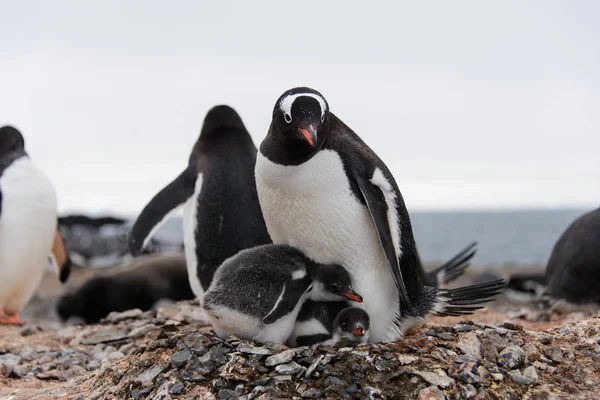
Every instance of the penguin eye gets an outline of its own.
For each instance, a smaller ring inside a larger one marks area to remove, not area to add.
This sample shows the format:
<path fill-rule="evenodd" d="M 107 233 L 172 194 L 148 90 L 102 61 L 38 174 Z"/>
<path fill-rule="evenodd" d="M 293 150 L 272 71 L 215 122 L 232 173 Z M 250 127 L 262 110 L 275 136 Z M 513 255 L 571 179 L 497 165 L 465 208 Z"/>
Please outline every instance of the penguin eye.
<path fill-rule="evenodd" d="M 346 324 L 345 322 L 341 324 L 341 328 L 344 330 L 347 330 L 348 327 L 347 322 Z"/>
<path fill-rule="evenodd" d="M 290 115 L 285 112 L 283 112 L 284 116 L 284 118 L 285 122 L 289 124 L 290 122 L 291 124 L 292 119 L 291 115 Z"/>
<path fill-rule="evenodd" d="M 335 283 L 330 285 L 330 290 L 333 292 L 340 292 L 341 290 L 339 285 Z"/>

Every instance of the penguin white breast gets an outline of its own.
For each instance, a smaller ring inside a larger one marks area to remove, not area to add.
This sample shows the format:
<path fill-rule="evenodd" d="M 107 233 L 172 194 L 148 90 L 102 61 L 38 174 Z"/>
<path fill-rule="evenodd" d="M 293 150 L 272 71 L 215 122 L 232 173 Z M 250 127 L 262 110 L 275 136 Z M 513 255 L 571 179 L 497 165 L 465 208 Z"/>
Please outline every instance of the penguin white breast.
<path fill-rule="evenodd" d="M 44 172 L 32 163 L 28 157 L 23 157 L 14 161 L 4 172 L 0 178 L 0 187 L 2 191 L 2 207 L 0 217 L 0 283 L 0 306 L 8 312 L 19 312 L 33 294 L 40 282 L 47 264 L 55 232 L 57 228 L 57 200 L 55 190 L 51 182 Z"/>
<path fill-rule="evenodd" d="M 376 341 L 393 340 L 399 336 L 392 323 L 398 312 L 398 293 L 384 253 L 381 247 L 374 225 L 367 208 L 353 196 L 339 153 L 329 150 L 321 150 L 307 162 L 297 166 L 285 166 L 274 163 L 258 152 L 255 172 L 258 196 L 268 230 L 274 243 L 295 246 L 316 261 L 323 263 L 338 263 L 345 267 L 352 276 L 354 289 L 363 296 L 365 302 L 357 305 L 367 311 L 371 319 L 371 340 Z"/>
<path fill-rule="evenodd" d="M 197 177 L 195 185 L 195 189 L 193 194 L 187 201 L 184 206 L 183 219 L 184 247 L 189 282 L 193 292 L 199 301 L 203 301 L 204 291 L 198 276 L 195 233 L 198 219 L 198 198 L 201 192 L 203 180 L 203 176 L 200 172 Z"/>

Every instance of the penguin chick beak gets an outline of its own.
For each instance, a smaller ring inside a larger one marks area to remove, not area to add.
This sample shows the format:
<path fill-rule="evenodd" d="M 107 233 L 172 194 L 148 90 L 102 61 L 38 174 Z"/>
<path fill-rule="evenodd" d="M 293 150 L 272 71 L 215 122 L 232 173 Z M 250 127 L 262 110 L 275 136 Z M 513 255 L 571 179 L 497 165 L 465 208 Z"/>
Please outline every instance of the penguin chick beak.
<path fill-rule="evenodd" d="M 306 140 L 312 147 L 316 147 L 317 139 L 317 135 L 316 131 L 313 126 L 314 125 L 310 125 L 309 124 L 308 129 L 298 128 L 299 130 L 303 135 Z"/>
<path fill-rule="evenodd" d="M 363 302 L 363 298 L 357 293 L 351 289 L 347 292 L 341 293 L 343 296 L 352 301 L 361 303 Z"/>
<path fill-rule="evenodd" d="M 361 337 L 364 336 L 365 332 L 363 327 L 361 326 L 356 326 L 353 330 L 352 332 L 354 335 L 361 336 Z"/>

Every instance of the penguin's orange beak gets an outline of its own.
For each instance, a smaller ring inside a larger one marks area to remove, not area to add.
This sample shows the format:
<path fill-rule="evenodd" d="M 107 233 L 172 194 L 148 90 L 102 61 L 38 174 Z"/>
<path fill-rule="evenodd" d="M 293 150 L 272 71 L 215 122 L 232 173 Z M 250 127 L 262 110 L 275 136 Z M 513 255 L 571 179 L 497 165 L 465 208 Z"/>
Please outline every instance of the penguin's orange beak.
<path fill-rule="evenodd" d="M 358 326 L 353 329 L 352 333 L 358 336 L 364 336 L 365 332 L 363 327 L 359 326 Z"/>
<path fill-rule="evenodd" d="M 316 131 L 313 126 L 314 125 L 309 125 L 307 129 L 302 128 L 298 128 L 306 140 L 312 147 L 316 147 L 317 139 L 317 135 Z"/>
<path fill-rule="evenodd" d="M 363 298 L 357 293 L 353 291 L 351 291 L 347 292 L 341 293 L 343 296 L 352 301 L 361 303 L 363 302 Z"/>

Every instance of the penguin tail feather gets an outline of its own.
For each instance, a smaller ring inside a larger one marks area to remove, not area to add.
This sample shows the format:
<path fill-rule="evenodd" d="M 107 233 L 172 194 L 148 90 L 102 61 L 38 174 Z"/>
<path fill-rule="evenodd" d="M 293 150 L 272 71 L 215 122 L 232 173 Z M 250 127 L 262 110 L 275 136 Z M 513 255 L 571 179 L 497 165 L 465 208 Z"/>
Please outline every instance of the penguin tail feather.
<path fill-rule="evenodd" d="M 451 259 L 428 274 L 430 281 L 434 282 L 438 285 L 443 284 L 447 284 L 461 276 L 470 265 L 469 261 L 471 260 L 477 251 L 477 242 L 473 242 L 465 248 Z"/>
<path fill-rule="evenodd" d="M 436 299 L 432 311 L 432 315 L 443 316 L 453 316 L 468 315 L 479 309 L 484 308 L 482 304 L 494 301 L 496 296 L 502 293 L 506 285 L 506 279 L 500 279 L 489 282 L 452 289 L 437 289 Z"/>

